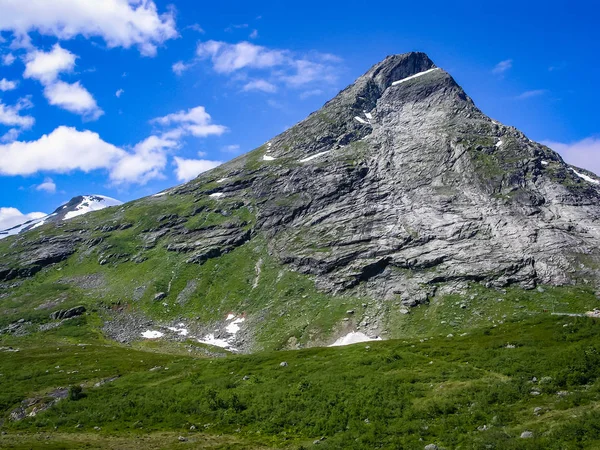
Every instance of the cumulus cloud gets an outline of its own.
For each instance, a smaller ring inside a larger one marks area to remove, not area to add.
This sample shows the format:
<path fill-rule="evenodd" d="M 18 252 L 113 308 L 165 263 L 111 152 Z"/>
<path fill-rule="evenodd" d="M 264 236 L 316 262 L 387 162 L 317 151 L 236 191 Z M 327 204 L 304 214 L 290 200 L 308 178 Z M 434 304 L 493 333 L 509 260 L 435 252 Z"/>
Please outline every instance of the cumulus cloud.
<path fill-rule="evenodd" d="M 241 74 L 252 71 L 262 71 L 264 75 L 259 79 L 247 83 L 243 86 L 242 90 L 261 90 L 267 92 L 274 92 L 277 84 L 284 85 L 294 88 L 304 87 L 311 84 L 323 83 L 334 84 L 337 80 L 341 59 L 334 55 L 315 52 L 300 56 L 289 50 L 272 49 L 245 41 L 234 44 L 211 40 L 197 44 L 196 57 L 200 60 L 209 60 L 217 73 L 231 75 L 239 71 L 245 71 Z"/>
<path fill-rule="evenodd" d="M 0 174 L 7 175 L 30 175 L 41 171 L 63 173 L 75 170 L 87 172 L 97 169 L 109 168 L 126 155 L 124 151 L 102 140 L 98 134 L 90 131 L 80 131 L 70 127 L 60 126 L 49 134 L 45 135 L 34 141 L 17 141 L 0 146 Z"/>
<path fill-rule="evenodd" d="M 122 89 L 118 89 L 115 94 L 116 97 L 118 98 L 122 97 L 121 96 L 125 91 Z"/>
<path fill-rule="evenodd" d="M 512 68 L 513 61 L 512 59 L 508 59 L 500 62 L 493 68 L 492 73 L 497 75 L 501 75 L 503 74 Z"/>
<path fill-rule="evenodd" d="M 29 175 L 40 172 L 53 173 L 65 173 L 77 170 L 85 172 L 102 169 L 108 172 L 110 181 L 115 184 L 135 183 L 143 184 L 153 179 L 164 177 L 164 173 L 170 154 L 182 146 L 181 139 L 185 136 L 205 137 L 211 135 L 219 135 L 227 131 L 226 127 L 212 123 L 211 116 L 200 106 L 168 115 L 152 120 L 162 129 L 132 147 L 120 148 L 101 139 L 98 134 L 88 130 L 82 131 L 70 127 L 62 126 L 34 141 L 15 141 L 0 145 L 0 175 Z M 43 183 L 37 189 L 50 191 L 51 187 L 49 183 Z M 219 165 L 219 161 L 203 160 L 206 165 Z M 182 166 L 190 167 L 183 161 Z"/>
<path fill-rule="evenodd" d="M 5 230 L 35 219 L 39 219 L 46 216 L 46 214 L 41 212 L 34 212 L 26 214 L 21 213 L 17 208 L 9 207 L 0 207 L 0 230 Z"/>
<path fill-rule="evenodd" d="M 6 80 L 8 79 L 4 78 L 0 80 L 0 91 L 8 91 L 16 89 L 18 82 L 14 81 Z"/>
<path fill-rule="evenodd" d="M 63 72 L 70 72 L 73 70 L 77 56 L 62 47 L 58 44 L 55 44 L 50 52 L 45 52 L 38 49 L 27 54 L 26 59 L 26 68 L 23 74 L 24 78 L 32 78 L 36 79 L 44 84 L 48 84 L 53 82 L 57 79 L 59 74 Z"/>
<path fill-rule="evenodd" d="M 600 175 L 600 138 L 591 137 L 582 140 L 570 143 L 564 143 L 552 141 L 542 141 L 543 144 L 560 153 L 564 160 L 568 163 L 575 166 L 589 170 Z"/>
<path fill-rule="evenodd" d="M 277 91 L 277 87 L 273 84 L 265 80 L 261 79 L 256 79 L 258 80 L 253 80 L 245 84 L 242 89 L 245 91 L 260 91 L 268 93 L 274 93 Z"/>
<path fill-rule="evenodd" d="M 37 185 L 35 189 L 38 191 L 44 191 L 48 193 L 55 193 L 56 191 L 56 187 L 57 187 L 53 180 L 50 178 L 45 178 L 44 182 L 39 185 Z"/>
<path fill-rule="evenodd" d="M 78 82 L 72 84 L 60 81 L 57 81 L 45 87 L 44 94 L 48 100 L 49 104 L 60 107 L 66 110 L 80 115 L 89 120 L 95 120 L 105 113 L 98 106 L 93 96 Z"/>
<path fill-rule="evenodd" d="M 111 171 L 110 175 L 110 179 L 117 184 L 135 182 L 141 184 L 146 184 L 149 180 L 163 177 L 162 172 L 166 165 L 167 161 L 167 151 L 178 147 L 179 143 L 175 140 L 162 138 L 157 136 L 151 136 L 146 139 L 135 146 L 132 153 L 126 155 L 120 159 Z"/>
<path fill-rule="evenodd" d="M 0 16 L 0 30 L 13 32 L 16 39 L 25 40 L 30 32 L 37 32 L 64 40 L 73 38 L 79 35 L 86 37 L 101 37 L 109 48 L 118 47 L 129 48 L 136 45 L 143 55 L 152 56 L 156 54 L 157 46 L 177 36 L 173 11 L 159 14 L 155 3 L 151 0 L 108 0 L 96 1 L 74 0 L 0 0 L 0 8 L 3 12 Z"/>
<path fill-rule="evenodd" d="M 63 48 L 59 44 L 55 44 L 50 52 L 38 50 L 31 51 L 26 58 L 26 67 L 23 77 L 38 79 L 44 86 L 44 95 L 50 104 L 82 116 L 88 120 L 96 120 L 103 114 L 92 94 L 83 87 L 80 82 L 68 83 L 58 80 L 60 74 L 66 72 L 73 72 L 77 56 Z"/>
<path fill-rule="evenodd" d="M 206 137 L 212 135 L 221 135 L 227 131 L 226 127 L 221 125 L 213 124 L 212 119 L 203 106 L 199 106 L 185 111 L 182 110 L 176 113 L 169 114 L 163 117 L 155 118 L 150 122 L 163 126 L 173 126 L 174 128 L 168 132 L 168 136 L 175 137 L 178 135 L 189 134 L 198 137 Z"/>
<path fill-rule="evenodd" d="M 222 164 L 222 161 L 216 161 L 200 159 L 199 160 L 193 159 L 187 159 L 178 157 L 174 157 L 174 161 L 176 166 L 175 173 L 178 180 L 182 182 L 188 181 L 196 177 L 200 174 L 206 171 L 214 168 Z"/>

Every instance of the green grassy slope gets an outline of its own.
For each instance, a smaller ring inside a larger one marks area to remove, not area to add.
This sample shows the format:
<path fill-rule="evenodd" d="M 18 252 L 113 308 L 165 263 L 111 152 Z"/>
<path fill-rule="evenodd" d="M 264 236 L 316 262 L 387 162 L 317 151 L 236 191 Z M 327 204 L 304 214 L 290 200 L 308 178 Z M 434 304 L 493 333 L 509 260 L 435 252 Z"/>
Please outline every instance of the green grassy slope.
<path fill-rule="evenodd" d="M 88 331 L 81 318 L 45 334 L 42 340 L 39 335 L 4 338 L 2 345 L 20 349 L 16 352 L 2 351 L 0 361 L 1 384 L 0 406 L 4 421 L 1 448 L 27 448 L 42 439 L 57 448 L 76 448 L 84 442 L 87 448 L 134 448 L 142 437 L 148 448 L 308 448 L 315 446 L 334 449 L 421 448 L 431 442 L 445 448 L 552 449 L 600 447 L 600 385 L 599 322 L 592 319 L 544 315 L 519 323 L 511 322 L 475 330 L 464 336 L 383 341 L 340 348 L 316 348 L 297 351 L 230 356 L 216 360 L 170 355 L 117 346 Z M 45 399 L 54 388 L 83 384 L 83 399 L 64 399 L 45 412 L 13 422 L 7 417 L 25 398 Z M 94 388 L 94 382 L 119 375 L 115 381 Z M 533 431 L 533 439 L 520 439 L 522 431 Z M 180 444 L 176 438 L 181 435 L 189 441 Z M 536 407 L 543 408 L 538 416 L 533 412 Z"/>

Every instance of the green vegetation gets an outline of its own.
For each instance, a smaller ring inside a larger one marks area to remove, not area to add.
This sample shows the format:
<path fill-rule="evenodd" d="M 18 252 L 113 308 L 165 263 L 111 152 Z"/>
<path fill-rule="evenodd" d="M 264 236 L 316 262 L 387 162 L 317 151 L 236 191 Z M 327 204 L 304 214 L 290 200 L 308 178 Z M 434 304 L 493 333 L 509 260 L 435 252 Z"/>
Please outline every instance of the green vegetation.
<path fill-rule="evenodd" d="M 2 345 L 20 349 L 16 352 L 3 352 L 0 361 L 1 384 L 0 405 L 5 420 L 0 444 L 1 448 L 28 448 L 44 436 L 51 448 L 76 448 L 84 442 L 87 448 L 132 448 L 143 439 L 147 448 L 169 448 L 180 445 L 195 448 L 319 448 L 343 449 L 402 448 L 419 449 L 431 442 L 445 448 L 537 449 L 592 448 L 600 447 L 600 347 L 600 323 L 592 319 L 544 315 L 524 322 L 509 322 L 496 327 L 485 327 L 464 336 L 373 342 L 341 348 L 320 348 L 209 359 L 145 352 L 105 342 L 77 320 L 42 335 L 2 338 Z M 25 399 L 43 398 L 57 387 L 82 385 L 78 398 L 66 398 L 45 411 L 17 422 L 7 417 Z M 531 439 L 519 438 L 524 430 L 534 433 Z M 189 441 L 179 444 L 178 435 Z"/>

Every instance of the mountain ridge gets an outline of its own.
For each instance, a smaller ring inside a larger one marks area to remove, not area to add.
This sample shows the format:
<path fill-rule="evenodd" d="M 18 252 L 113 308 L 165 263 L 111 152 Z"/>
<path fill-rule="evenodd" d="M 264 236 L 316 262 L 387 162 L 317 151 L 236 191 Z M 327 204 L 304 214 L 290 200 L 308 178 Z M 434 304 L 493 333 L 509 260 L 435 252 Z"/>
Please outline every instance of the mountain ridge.
<path fill-rule="evenodd" d="M 500 124 L 483 114 L 454 79 L 421 52 L 387 57 L 303 121 L 254 150 L 183 184 L 146 198 L 71 220 L 57 228 L 47 224 L 0 245 L 0 282 L 27 285 L 28 276 L 53 286 L 70 274 L 73 301 L 84 292 L 97 304 L 103 304 L 106 323 L 123 320 L 128 323 L 104 329 L 109 336 L 127 342 L 140 338 L 149 317 L 162 326 L 184 323 L 202 343 L 209 335 L 243 351 L 265 348 L 293 348 L 306 345 L 330 344 L 345 334 L 364 331 L 369 336 L 393 337 L 422 326 L 410 318 L 421 304 L 433 308 L 456 296 L 486 298 L 509 288 L 526 298 L 544 290 L 574 287 L 595 291 L 600 281 L 600 191 L 593 177 L 568 166 L 556 152 L 530 140 L 517 129 Z M 244 319 L 236 333 L 228 333 L 229 315 Z M 126 306 L 136 313 L 121 319 L 108 311 Z M 102 275 L 101 289 L 76 280 Z M 25 287 L 10 288 L 8 296 L 17 298 Z"/>
<path fill-rule="evenodd" d="M 45 223 L 57 223 L 62 220 L 66 220 L 88 212 L 98 210 L 107 207 L 122 204 L 120 201 L 113 198 L 101 195 L 79 195 L 74 197 L 66 203 L 62 204 L 51 213 L 41 218 L 29 220 L 25 222 L 4 230 L 0 230 L 0 239 L 7 236 L 24 232 L 41 225 Z"/>

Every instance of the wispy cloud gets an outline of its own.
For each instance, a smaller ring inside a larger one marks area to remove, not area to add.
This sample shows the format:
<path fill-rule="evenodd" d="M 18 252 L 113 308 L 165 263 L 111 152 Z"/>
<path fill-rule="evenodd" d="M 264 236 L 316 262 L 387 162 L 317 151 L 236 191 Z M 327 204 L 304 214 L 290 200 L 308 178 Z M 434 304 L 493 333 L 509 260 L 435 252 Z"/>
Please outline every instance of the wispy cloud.
<path fill-rule="evenodd" d="M 228 145 L 222 148 L 221 150 L 226 153 L 236 154 L 240 152 L 240 145 L 236 144 L 231 144 L 233 145 Z"/>
<path fill-rule="evenodd" d="M 242 87 L 243 91 L 260 91 L 268 93 L 273 93 L 277 92 L 277 87 L 273 84 L 265 80 L 261 79 L 256 79 L 258 80 L 253 80 L 247 83 Z"/>
<path fill-rule="evenodd" d="M 342 59 L 329 53 L 310 52 L 300 55 L 287 49 L 274 49 L 244 41 L 233 44 L 214 40 L 199 43 L 197 48 L 196 55 L 199 60 L 207 60 L 211 62 L 214 71 L 220 74 L 231 76 L 234 81 L 247 80 L 248 76 L 257 76 L 257 81 L 245 81 L 242 90 L 261 90 L 265 92 L 273 92 L 278 87 L 302 88 L 306 89 L 311 88 L 315 89 L 324 84 L 334 85 L 337 81 Z"/>
<path fill-rule="evenodd" d="M 538 89 L 536 90 L 532 90 L 526 91 L 520 94 L 516 97 L 516 99 L 521 100 L 537 97 L 544 95 L 548 92 L 546 89 Z"/>
<path fill-rule="evenodd" d="M 500 62 L 492 69 L 492 73 L 498 75 L 502 75 L 506 72 L 511 69 L 513 64 L 513 60 L 512 59 L 508 59 Z"/>
<path fill-rule="evenodd" d="M 55 193 L 57 187 L 52 178 L 45 178 L 44 182 L 39 185 L 38 185 L 34 188 L 38 191 L 44 191 L 48 193 Z"/>
<path fill-rule="evenodd" d="M 172 65 L 172 70 L 176 75 L 180 75 L 184 72 L 191 68 L 195 64 L 191 63 L 187 64 L 182 61 L 178 61 Z"/>

